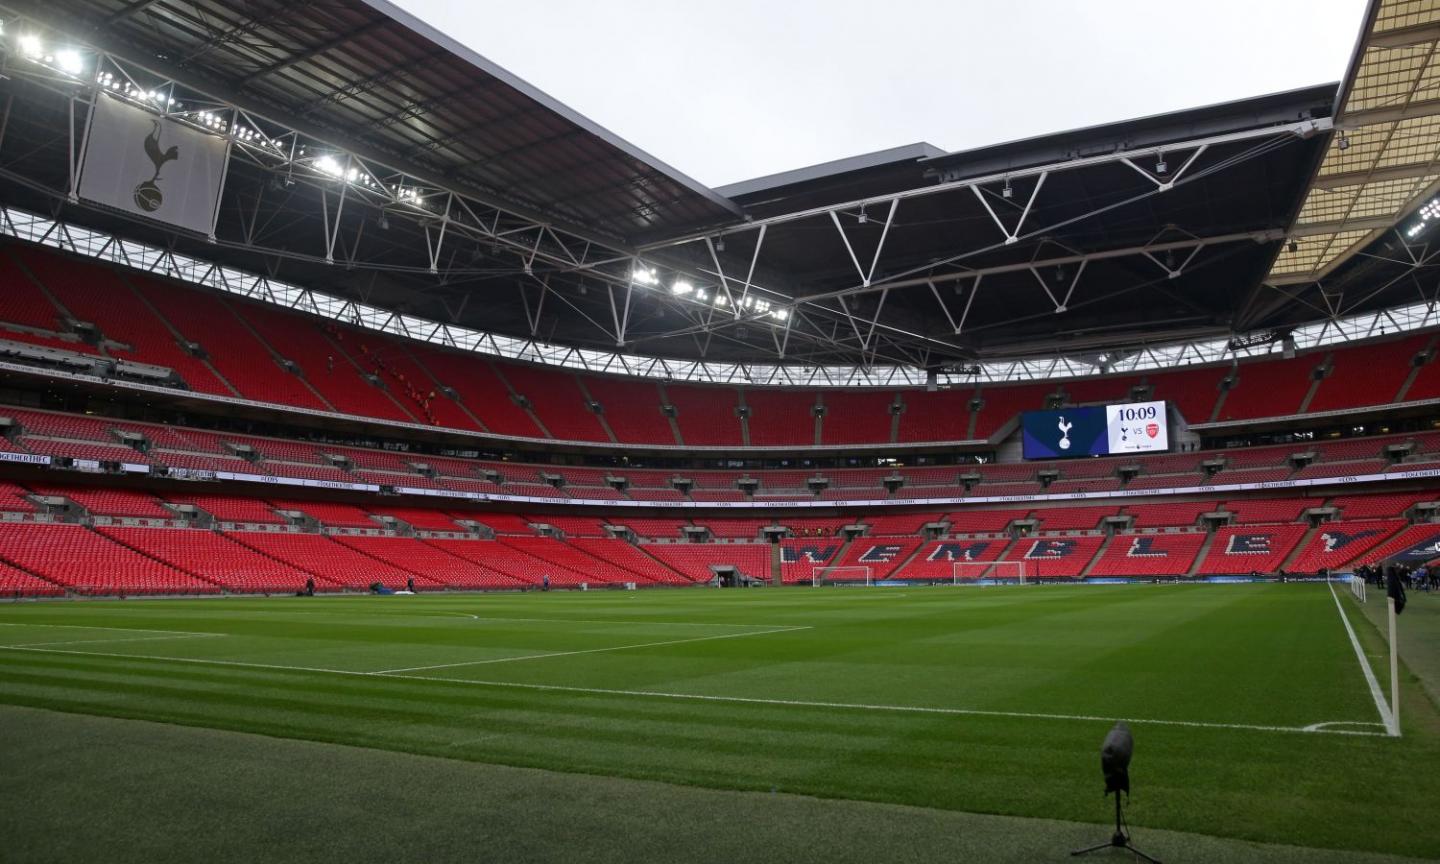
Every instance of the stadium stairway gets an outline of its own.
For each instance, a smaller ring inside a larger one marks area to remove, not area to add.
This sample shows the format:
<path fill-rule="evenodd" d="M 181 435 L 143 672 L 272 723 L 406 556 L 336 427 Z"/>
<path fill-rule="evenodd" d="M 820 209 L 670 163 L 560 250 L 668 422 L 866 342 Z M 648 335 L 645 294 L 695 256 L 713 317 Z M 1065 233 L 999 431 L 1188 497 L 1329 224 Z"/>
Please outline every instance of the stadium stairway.
<path fill-rule="evenodd" d="M 918 545 L 896 566 L 890 571 L 889 576 L 891 578 L 899 577 L 915 558 L 921 554 L 921 552 L 929 546 L 929 542 L 923 542 Z"/>
<path fill-rule="evenodd" d="M 647 549 L 644 544 L 634 543 L 633 546 L 640 554 L 654 562 L 655 567 L 656 566 L 675 573 L 688 582 L 695 581 L 676 568 L 656 557 Z"/>
<path fill-rule="evenodd" d="M 1284 558 L 1278 567 L 1279 571 L 1288 571 L 1293 562 L 1304 554 L 1313 538 L 1322 528 L 1318 525 L 1312 525 L 1302 536 L 1297 544 Z"/>
<path fill-rule="evenodd" d="M 1186 576 L 1193 577 L 1197 575 L 1202 564 L 1207 558 L 1218 532 L 1214 530 L 1207 530 L 1205 539 L 1186 573 Z"/>
<path fill-rule="evenodd" d="M 1104 558 L 1117 535 L 1113 532 L 1107 535 L 1090 561 L 1082 569 L 1078 578 L 1082 580 L 1086 579 L 1099 562 Z"/>
<path fill-rule="evenodd" d="M 771 545 L 771 584 L 778 586 L 783 585 L 782 564 L 782 544 L 776 543 Z"/>

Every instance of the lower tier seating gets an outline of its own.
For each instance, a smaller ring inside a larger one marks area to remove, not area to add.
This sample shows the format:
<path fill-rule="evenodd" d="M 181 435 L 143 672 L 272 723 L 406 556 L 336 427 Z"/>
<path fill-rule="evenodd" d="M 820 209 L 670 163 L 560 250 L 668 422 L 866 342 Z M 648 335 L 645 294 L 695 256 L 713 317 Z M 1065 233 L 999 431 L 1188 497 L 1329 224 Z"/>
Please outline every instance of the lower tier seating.
<path fill-rule="evenodd" d="M 78 594 L 112 595 L 159 594 L 214 594 L 222 591 L 217 585 L 184 573 L 173 567 L 134 551 L 87 527 L 69 524 L 16 523 L 6 525 L 0 532 L 0 559 Z"/>

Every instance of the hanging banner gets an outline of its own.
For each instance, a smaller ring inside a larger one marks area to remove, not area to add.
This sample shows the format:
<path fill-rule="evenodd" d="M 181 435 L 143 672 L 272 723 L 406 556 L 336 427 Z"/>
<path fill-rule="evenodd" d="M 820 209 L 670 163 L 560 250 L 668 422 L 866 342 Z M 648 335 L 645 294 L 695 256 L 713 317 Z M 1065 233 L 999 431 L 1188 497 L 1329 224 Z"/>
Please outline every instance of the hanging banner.
<path fill-rule="evenodd" d="M 153 219 L 212 237 L 228 163 L 229 139 L 192 129 L 101 92 L 92 111 L 82 159 L 78 193 L 84 199 L 138 216 Z"/>

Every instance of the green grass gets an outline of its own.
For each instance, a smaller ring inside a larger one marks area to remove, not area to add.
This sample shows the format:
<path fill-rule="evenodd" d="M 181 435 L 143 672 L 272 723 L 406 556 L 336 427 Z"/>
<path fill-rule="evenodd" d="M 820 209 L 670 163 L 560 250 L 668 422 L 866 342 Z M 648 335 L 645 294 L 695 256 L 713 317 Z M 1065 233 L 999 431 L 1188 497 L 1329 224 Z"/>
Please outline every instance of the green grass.
<path fill-rule="evenodd" d="M 1413 685 L 1405 697 L 1403 738 L 1298 731 L 1310 725 L 1378 733 L 1378 716 L 1328 588 L 1315 585 L 1236 585 L 633 592 L 541 595 L 55 603 L 0 606 L 0 690 L 0 702 L 64 711 L 169 722 L 493 763 L 729 789 L 785 792 L 981 813 L 1102 822 L 1097 748 L 1113 718 L 1129 718 L 1137 739 L 1130 824 L 1293 845 L 1440 857 L 1440 833 L 1430 808 L 1380 803 L 1440 800 L 1440 722 L 1434 705 Z M 1351 616 L 1373 654 L 1375 633 L 1353 609 Z"/>

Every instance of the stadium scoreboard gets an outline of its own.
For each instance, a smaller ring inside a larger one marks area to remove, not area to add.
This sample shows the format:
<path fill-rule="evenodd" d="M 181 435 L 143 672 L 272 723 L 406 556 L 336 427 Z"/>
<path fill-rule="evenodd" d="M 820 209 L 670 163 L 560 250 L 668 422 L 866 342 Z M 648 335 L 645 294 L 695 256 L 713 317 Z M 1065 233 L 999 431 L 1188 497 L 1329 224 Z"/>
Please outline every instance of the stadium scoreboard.
<path fill-rule="evenodd" d="M 1165 401 L 1156 401 L 1025 412 L 1021 418 L 1024 459 L 1050 459 L 1164 451 L 1169 448 L 1167 407 Z"/>

